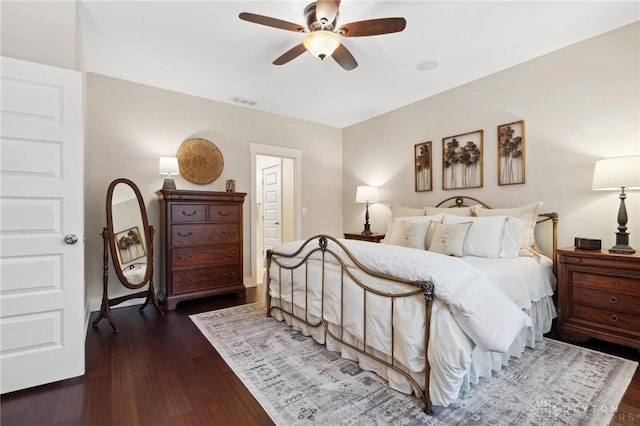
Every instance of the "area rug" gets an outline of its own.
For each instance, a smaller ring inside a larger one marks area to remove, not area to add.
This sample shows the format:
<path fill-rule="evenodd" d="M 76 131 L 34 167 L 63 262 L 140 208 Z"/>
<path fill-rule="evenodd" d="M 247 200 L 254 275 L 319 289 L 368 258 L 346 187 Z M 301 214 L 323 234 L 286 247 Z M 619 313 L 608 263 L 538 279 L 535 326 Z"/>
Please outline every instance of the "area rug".
<path fill-rule="evenodd" d="M 546 338 L 535 350 L 527 349 L 520 359 L 511 358 L 509 366 L 488 379 L 483 379 L 467 393 L 462 393 L 457 402 L 447 407 L 435 407 L 433 416 L 424 415 L 418 398 L 392 390 L 377 374 L 360 369 L 356 363 L 349 361 L 275 319 L 266 317 L 264 306 L 258 303 L 193 315 L 191 319 L 241 380 L 277 425 L 460 425 L 521 424 L 544 425 L 558 424 L 603 425 L 609 423 L 634 373 L 638 363 Z"/>

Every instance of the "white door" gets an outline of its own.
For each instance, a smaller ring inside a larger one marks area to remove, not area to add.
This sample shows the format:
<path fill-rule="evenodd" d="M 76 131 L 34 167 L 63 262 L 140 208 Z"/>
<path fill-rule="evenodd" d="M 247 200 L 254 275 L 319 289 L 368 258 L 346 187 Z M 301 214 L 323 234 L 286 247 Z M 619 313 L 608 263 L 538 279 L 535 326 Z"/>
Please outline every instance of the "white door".
<path fill-rule="evenodd" d="M 281 192 L 282 188 L 281 181 L 281 161 L 278 157 L 276 164 L 262 168 L 262 179 L 263 193 L 262 197 L 263 203 L 263 255 L 268 250 L 281 244 L 282 240 L 281 221 L 282 217 L 281 206 Z"/>
<path fill-rule="evenodd" d="M 82 76 L 80 72 L 1 57 L 1 64 L 0 205 L 0 332 L 1 394 L 84 374 L 85 338 L 83 174 L 83 115 Z M 71 245 L 74 235 L 77 241 Z"/>

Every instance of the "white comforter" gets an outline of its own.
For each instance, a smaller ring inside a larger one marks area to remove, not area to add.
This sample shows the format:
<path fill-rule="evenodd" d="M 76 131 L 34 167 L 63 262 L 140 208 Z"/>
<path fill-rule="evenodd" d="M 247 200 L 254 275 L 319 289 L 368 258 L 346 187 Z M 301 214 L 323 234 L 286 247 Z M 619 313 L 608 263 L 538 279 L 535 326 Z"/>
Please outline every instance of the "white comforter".
<path fill-rule="evenodd" d="M 428 353 L 431 368 L 430 383 L 431 400 L 436 405 L 446 406 L 457 399 L 460 388 L 471 362 L 471 354 L 475 347 L 483 351 L 507 352 L 514 339 L 526 328 L 531 326 L 531 321 L 521 308 L 502 292 L 494 282 L 471 265 L 458 259 L 430 252 L 388 245 L 374 244 L 352 240 L 340 240 L 363 265 L 375 271 L 415 281 L 432 281 L 435 286 L 435 298 L 431 319 L 431 336 Z M 321 316 L 332 324 L 340 324 L 341 316 L 348 337 L 357 342 L 367 341 L 367 345 L 380 353 L 390 354 L 390 305 L 388 300 L 373 296 L 367 299 L 367 312 L 375 314 L 375 318 L 367 324 L 365 337 L 361 320 L 363 305 L 362 291 L 351 284 L 344 287 L 344 313 L 340 308 L 340 269 L 336 263 L 325 269 L 324 305 L 321 301 L 321 271 L 319 261 L 314 260 L 308 264 L 308 270 L 299 269 L 293 274 L 295 283 L 292 294 L 290 285 L 291 273 L 278 274 L 276 267 L 272 264 L 270 290 L 277 306 L 280 296 L 287 307 L 293 296 L 295 313 L 306 312 L 312 319 Z M 420 373 L 424 371 L 424 300 L 421 296 L 395 301 L 396 346 L 395 358 L 410 370 L 414 378 L 423 385 Z M 367 278 L 358 271 L 354 272 L 371 287 L 387 292 L 405 290 L 410 286 Z M 389 380 L 391 386 L 405 392 L 412 392 L 408 382 L 404 383 L 388 371 L 382 371 L 367 364 L 363 368 L 373 369 Z M 290 323 L 324 344 L 324 334 L 284 317 Z M 276 251 L 283 253 L 294 253 L 303 243 L 299 241 L 279 246 Z M 317 241 L 312 241 L 303 252 L 294 259 L 284 262 L 288 264 L 298 263 L 310 250 L 317 248 Z M 334 346 L 330 349 L 341 350 L 344 356 L 359 360 L 362 366 L 366 361 L 347 349 Z M 309 277 L 309 305 L 305 304 L 304 276 Z M 329 241 L 329 249 L 342 253 L 338 246 Z M 321 254 L 316 252 L 311 259 L 319 259 Z M 355 267 L 347 258 L 347 265 Z M 273 315 L 282 320 L 283 315 Z M 398 333 L 401 328 L 407 333 Z M 279 276 L 283 285 L 279 287 Z"/>

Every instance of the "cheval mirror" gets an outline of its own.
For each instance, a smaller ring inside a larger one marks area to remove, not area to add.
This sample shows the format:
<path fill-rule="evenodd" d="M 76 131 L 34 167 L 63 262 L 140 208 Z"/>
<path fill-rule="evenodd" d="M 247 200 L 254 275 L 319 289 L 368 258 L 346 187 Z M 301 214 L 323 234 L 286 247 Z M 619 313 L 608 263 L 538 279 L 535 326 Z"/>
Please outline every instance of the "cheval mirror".
<path fill-rule="evenodd" d="M 96 326 L 101 319 L 107 318 L 115 331 L 120 331 L 112 316 L 110 307 L 121 303 L 129 299 L 147 297 L 139 309 L 141 311 L 151 302 L 162 316 L 163 312 L 158 302 L 153 283 L 153 242 L 154 228 L 148 224 L 148 218 L 141 194 L 136 184 L 126 178 L 120 178 L 111 182 L 107 191 L 106 206 L 107 227 L 103 228 L 103 294 L 100 312 L 97 318 L 92 324 Z M 110 254 L 115 272 L 121 284 L 132 290 L 140 289 L 148 284 L 148 289 L 131 294 L 109 299 L 108 294 L 108 261 Z"/>

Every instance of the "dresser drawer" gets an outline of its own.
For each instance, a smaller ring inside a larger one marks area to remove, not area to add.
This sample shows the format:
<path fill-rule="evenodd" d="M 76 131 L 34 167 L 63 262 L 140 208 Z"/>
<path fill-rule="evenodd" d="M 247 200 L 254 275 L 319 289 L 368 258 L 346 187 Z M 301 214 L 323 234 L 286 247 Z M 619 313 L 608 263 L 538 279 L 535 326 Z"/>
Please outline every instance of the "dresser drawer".
<path fill-rule="evenodd" d="M 222 222 L 237 222 L 239 221 L 241 209 L 240 206 L 234 205 L 219 205 L 215 204 L 209 206 L 209 213 L 208 220 L 215 223 Z"/>
<path fill-rule="evenodd" d="M 618 312 L 627 312 L 635 314 L 640 314 L 640 296 L 631 295 L 604 290 L 599 290 L 581 287 L 572 287 L 572 302 L 579 304 L 599 307 Z"/>
<path fill-rule="evenodd" d="M 592 272 L 571 271 L 571 282 L 575 285 L 581 285 L 620 291 L 632 292 L 640 295 L 640 278 L 622 277 L 611 274 L 600 274 Z"/>
<path fill-rule="evenodd" d="M 236 263 L 240 261 L 240 252 L 237 245 L 228 245 L 226 246 L 219 246 L 192 248 L 191 247 L 175 248 L 172 252 L 172 263 L 174 268 L 201 266 L 208 266 L 213 264 Z"/>
<path fill-rule="evenodd" d="M 640 314 L 636 314 L 617 312 L 613 310 L 583 306 L 576 304 L 572 304 L 572 317 L 578 319 L 621 329 L 637 332 L 640 338 Z"/>
<path fill-rule="evenodd" d="M 199 268 L 177 271 L 172 272 L 172 283 L 173 293 L 177 294 L 197 290 L 208 289 L 238 283 L 240 279 L 240 270 L 238 265 L 226 265 L 224 266 Z"/>
<path fill-rule="evenodd" d="M 202 222 L 206 221 L 206 205 L 192 204 L 175 204 L 171 206 L 171 215 L 170 222 Z"/>
<path fill-rule="evenodd" d="M 239 224 L 185 224 L 183 225 L 173 225 L 171 228 L 172 246 L 187 246 L 207 244 L 212 244 L 239 243 Z"/>

